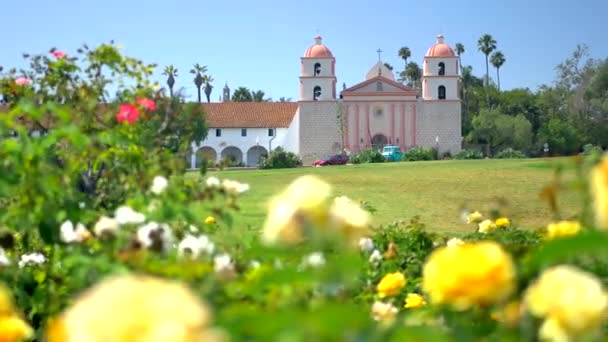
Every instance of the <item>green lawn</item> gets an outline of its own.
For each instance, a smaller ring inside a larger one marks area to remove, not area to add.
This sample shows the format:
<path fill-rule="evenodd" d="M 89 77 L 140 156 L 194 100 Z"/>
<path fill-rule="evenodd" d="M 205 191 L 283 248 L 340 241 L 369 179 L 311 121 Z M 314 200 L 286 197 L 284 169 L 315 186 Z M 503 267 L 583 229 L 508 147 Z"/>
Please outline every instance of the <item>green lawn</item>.
<path fill-rule="evenodd" d="M 275 170 L 231 170 L 211 172 L 210 175 L 249 183 L 252 189 L 240 198 L 241 210 L 235 217 L 235 225 L 260 227 L 264 219 L 267 200 L 297 177 L 306 174 L 316 174 L 333 185 L 335 195 L 346 195 L 354 199 L 366 199 L 377 209 L 374 219 L 375 223 L 384 223 L 400 219 L 408 219 L 418 214 L 431 231 L 460 232 L 471 229 L 460 220 L 461 209 L 466 207 L 486 212 L 501 198 L 507 200 L 503 208 L 508 216 L 521 227 L 535 228 L 546 225 L 552 216 L 547 204 L 539 199 L 539 190 L 552 179 L 554 163 L 568 163 L 566 159 L 543 160 L 539 159 L 520 160 L 462 160 L 355 165 Z M 571 191 L 560 195 L 562 214 L 573 215 L 580 206 L 579 195 Z"/>

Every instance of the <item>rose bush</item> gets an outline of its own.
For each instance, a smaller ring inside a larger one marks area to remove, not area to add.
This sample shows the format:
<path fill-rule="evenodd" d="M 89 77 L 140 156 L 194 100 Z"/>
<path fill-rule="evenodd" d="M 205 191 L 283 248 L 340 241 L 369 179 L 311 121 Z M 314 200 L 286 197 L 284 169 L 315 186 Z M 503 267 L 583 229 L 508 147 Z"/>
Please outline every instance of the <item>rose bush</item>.
<path fill-rule="evenodd" d="M 29 70 L 10 70 L 0 81 L 0 92 L 5 103 L 0 118 L 0 268 L 0 340 L 98 341 L 343 340 L 536 340 L 582 340 L 604 337 L 606 330 L 608 264 L 606 254 L 607 163 L 578 159 L 573 169 L 579 177 L 575 184 L 557 178 L 542 192 L 556 216 L 547 218 L 547 226 L 537 230 L 518 229 L 517 221 L 496 209 L 485 213 L 472 208 L 463 215 L 471 233 L 461 235 L 430 233 L 418 218 L 374 226 L 372 205 L 340 196 L 332 186 L 316 176 L 299 177 L 269 200 L 265 225 L 251 229 L 232 226 L 231 213 L 240 209 L 239 198 L 247 195 L 250 186 L 222 177 L 185 173 L 190 142 L 204 139 L 206 130 L 202 108 L 165 95 L 148 79 L 154 66 L 124 56 L 110 43 L 94 48 L 84 47 L 74 55 L 54 49 L 44 55 L 29 57 Z M 555 198 L 568 187 L 583 192 L 580 216 L 561 217 Z"/>

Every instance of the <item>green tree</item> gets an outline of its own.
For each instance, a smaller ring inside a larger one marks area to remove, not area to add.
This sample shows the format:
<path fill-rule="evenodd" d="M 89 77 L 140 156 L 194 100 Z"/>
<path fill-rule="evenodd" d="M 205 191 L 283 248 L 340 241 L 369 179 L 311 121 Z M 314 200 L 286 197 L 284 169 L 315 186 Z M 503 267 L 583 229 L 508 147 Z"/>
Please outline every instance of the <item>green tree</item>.
<path fill-rule="evenodd" d="M 503 113 L 507 115 L 514 116 L 521 114 L 525 116 L 528 121 L 532 124 L 532 129 L 535 135 L 538 131 L 542 120 L 542 111 L 538 104 L 538 95 L 530 91 L 529 89 L 519 88 L 500 92 L 499 104 L 498 108 Z"/>
<path fill-rule="evenodd" d="M 206 66 L 202 66 L 198 63 L 197 62 L 189 72 L 195 75 L 195 77 L 193 81 L 197 89 L 197 93 L 198 97 L 197 97 L 199 104 L 201 101 L 201 88 L 204 82 L 204 77 L 203 77 L 207 71 L 207 67 Z"/>
<path fill-rule="evenodd" d="M 464 45 L 461 43 L 456 43 L 455 46 L 456 53 L 458 57 L 458 61 L 461 74 L 462 76 L 463 68 L 461 58 L 462 55 L 465 51 Z"/>
<path fill-rule="evenodd" d="M 215 80 L 209 75 L 203 75 L 204 88 L 204 92 L 206 96 L 208 104 L 210 101 L 210 96 L 212 92 L 213 86 L 210 84 Z"/>
<path fill-rule="evenodd" d="M 532 126 L 528 120 L 521 114 L 514 117 L 506 115 L 495 109 L 482 109 L 479 115 L 475 116 L 472 121 L 472 129 L 467 138 L 468 142 L 487 145 L 487 154 L 491 155 L 505 148 L 510 147 L 520 150 L 529 150 L 532 146 L 533 135 L 532 130 Z"/>
<path fill-rule="evenodd" d="M 497 51 L 493 53 L 491 57 L 491 61 L 492 65 L 496 68 L 497 76 L 497 80 L 498 90 L 500 90 L 500 79 L 499 70 L 506 61 L 504 55 L 501 51 Z"/>
<path fill-rule="evenodd" d="M 255 91 L 252 91 L 251 93 L 252 101 L 257 102 L 263 102 L 267 101 L 264 99 L 265 94 L 263 91 L 259 90 Z"/>
<path fill-rule="evenodd" d="M 173 97 L 173 90 L 175 83 L 175 79 L 178 75 L 178 69 L 176 68 L 172 65 L 167 65 L 169 66 L 166 66 L 163 72 L 163 75 L 167 76 L 167 80 L 166 82 L 169 88 L 169 92 L 171 97 Z"/>
<path fill-rule="evenodd" d="M 418 88 L 420 87 L 419 83 L 421 79 L 422 75 L 422 71 L 418 64 L 414 62 L 410 62 L 407 66 L 404 73 L 405 75 L 409 80 L 409 85 L 413 87 Z"/>
<path fill-rule="evenodd" d="M 291 102 L 292 100 L 292 98 L 282 97 L 281 96 L 277 102 Z"/>
<path fill-rule="evenodd" d="M 393 71 L 393 66 L 388 63 L 385 62 L 384 65 L 391 71 Z"/>
<path fill-rule="evenodd" d="M 541 127 L 536 141 L 541 145 L 545 143 L 549 144 L 550 153 L 560 155 L 569 155 L 578 152 L 582 145 L 580 137 L 576 129 L 570 122 L 556 118 L 552 118 L 547 123 L 547 124 Z"/>
<path fill-rule="evenodd" d="M 411 52 L 409 48 L 407 47 L 401 47 L 398 52 L 398 56 L 404 60 L 404 69 L 407 69 L 407 65 L 408 65 L 407 61 L 410 56 L 411 58 Z"/>
<path fill-rule="evenodd" d="M 486 73 L 485 78 L 485 85 L 487 86 L 489 83 L 489 57 L 490 53 L 496 49 L 496 42 L 490 34 L 484 34 L 479 38 L 478 43 L 478 48 L 485 56 Z"/>
<path fill-rule="evenodd" d="M 250 90 L 248 88 L 244 87 L 238 87 L 234 92 L 231 100 L 234 102 L 252 102 L 253 100 L 252 94 Z"/>

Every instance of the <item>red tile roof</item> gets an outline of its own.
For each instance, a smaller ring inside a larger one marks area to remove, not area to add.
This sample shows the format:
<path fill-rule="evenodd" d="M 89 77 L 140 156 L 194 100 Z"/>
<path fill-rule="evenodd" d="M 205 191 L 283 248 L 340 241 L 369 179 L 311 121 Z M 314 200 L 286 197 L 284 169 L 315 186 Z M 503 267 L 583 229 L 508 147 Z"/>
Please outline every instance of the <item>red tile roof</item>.
<path fill-rule="evenodd" d="M 207 103 L 203 105 L 206 116 L 207 126 L 213 128 L 258 128 L 289 127 L 290 124 L 297 110 L 298 102 L 222 102 L 220 103 Z"/>
<path fill-rule="evenodd" d="M 298 106 L 298 102 L 221 102 L 219 103 L 208 103 L 202 104 L 206 115 L 207 126 L 211 128 L 288 128 L 297 110 Z M 0 113 L 8 110 L 7 106 L 0 105 Z"/>

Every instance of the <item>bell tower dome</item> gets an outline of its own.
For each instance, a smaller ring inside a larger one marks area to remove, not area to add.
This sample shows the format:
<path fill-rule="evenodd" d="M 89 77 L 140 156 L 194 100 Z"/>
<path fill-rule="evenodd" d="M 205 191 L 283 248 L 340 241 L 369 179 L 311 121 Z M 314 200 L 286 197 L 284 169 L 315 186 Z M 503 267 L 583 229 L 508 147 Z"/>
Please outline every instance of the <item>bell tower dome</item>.
<path fill-rule="evenodd" d="M 315 44 L 307 48 L 301 60 L 300 89 L 299 101 L 331 101 L 336 99 L 335 59 L 329 48 L 322 43 L 322 38 L 318 35 L 315 39 Z"/>

